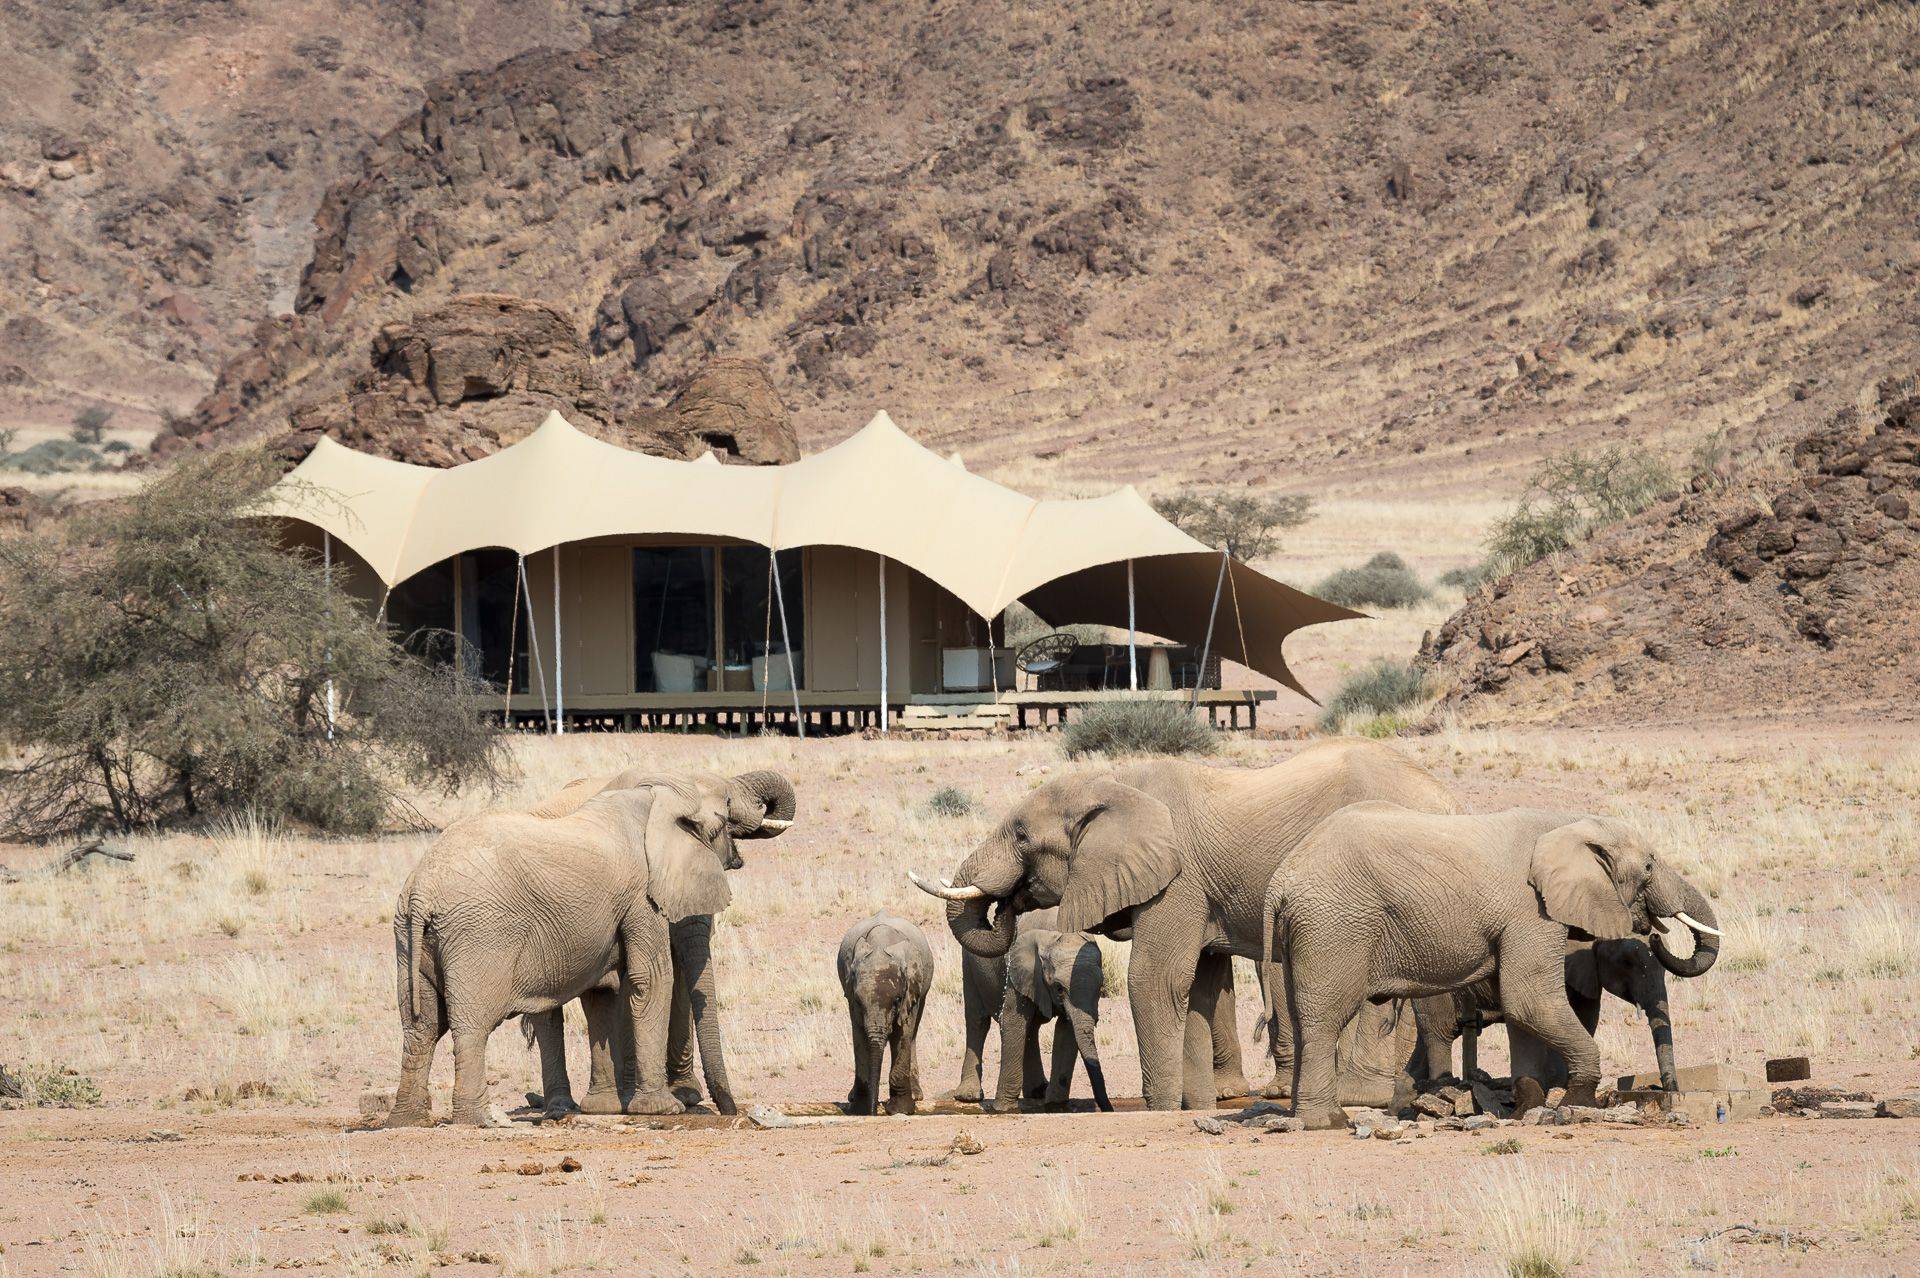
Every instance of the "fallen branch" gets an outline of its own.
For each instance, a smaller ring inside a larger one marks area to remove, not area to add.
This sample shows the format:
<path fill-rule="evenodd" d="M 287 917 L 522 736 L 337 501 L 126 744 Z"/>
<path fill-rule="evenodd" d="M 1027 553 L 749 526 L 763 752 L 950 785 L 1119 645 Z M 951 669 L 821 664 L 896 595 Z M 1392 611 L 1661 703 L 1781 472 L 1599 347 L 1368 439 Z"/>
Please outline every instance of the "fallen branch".
<path fill-rule="evenodd" d="M 98 857 L 121 862 L 132 862 L 135 858 L 133 853 L 106 844 L 103 840 L 95 839 L 72 848 L 36 870 L 18 871 L 0 866 L 0 883 L 10 884 L 38 878 L 49 878 L 67 874 L 85 866 L 91 858 Z"/>

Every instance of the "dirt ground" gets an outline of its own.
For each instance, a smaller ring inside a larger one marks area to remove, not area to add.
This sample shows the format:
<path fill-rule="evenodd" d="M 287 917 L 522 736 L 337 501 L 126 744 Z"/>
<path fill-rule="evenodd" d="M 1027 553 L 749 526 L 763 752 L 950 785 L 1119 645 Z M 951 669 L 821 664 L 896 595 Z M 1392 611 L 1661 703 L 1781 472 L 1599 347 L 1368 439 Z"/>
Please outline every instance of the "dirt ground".
<path fill-rule="evenodd" d="M 328 1272 L 884 1273 L 1525 1271 L 1529 1255 L 1574 1258 L 1580 1273 L 1719 1271 L 1911 1272 L 1920 1262 L 1920 1161 L 1913 1123 L 1780 1118 L 1676 1131 L 1511 1129 L 1386 1143 L 1328 1134 L 1206 1136 L 1182 1113 L 820 1119 L 791 1130 L 657 1130 L 625 1118 L 505 1130 L 361 1131 L 363 1106 L 380 1104 L 398 1067 L 389 924 L 393 896 L 427 836 L 354 843 L 295 839 L 241 826 L 212 838 L 133 839 L 134 864 L 9 888 L 0 922 L 0 1059 L 57 1093 L 66 1067 L 99 1085 L 98 1106 L 0 1111 L 0 1273 L 130 1275 L 296 1267 Z M 1523 802 L 1593 808 L 1636 820 L 1716 900 L 1728 937 L 1717 969 L 1675 989 L 1679 1061 L 1758 1068 L 1767 1054 L 1808 1052 L 1820 1081 L 1885 1094 L 1920 1088 L 1919 739 L 1859 723 L 1770 729 L 1654 733 L 1444 730 L 1401 743 L 1481 810 Z M 884 904 L 924 925 L 939 967 L 920 1047 L 930 1097 L 955 1086 L 961 1036 L 957 948 L 904 869 L 949 870 L 1015 796 L 1070 765 L 1050 734 L 1008 741 L 730 741 L 678 736 L 581 736 L 520 742 L 523 777 L 504 804 L 627 760 L 788 769 L 801 791 L 801 821 L 780 840 L 750 846 L 719 934 L 730 1064 L 744 1103 L 826 1101 L 845 1095 L 851 1065 L 831 955 L 843 927 Z M 538 1081 L 535 1060 L 509 1025 L 491 1043 L 492 1100 L 505 1110 Z M 1115 1095 L 1139 1095 L 1132 1029 L 1123 996 L 1105 1004 L 1100 1036 Z M 1644 1025 L 1610 1002 L 1599 1038 L 1608 1073 L 1652 1067 Z M 1241 738 L 1228 746 L 1224 767 L 1282 759 L 1297 742 Z M 925 800 L 949 785 L 978 802 L 970 816 L 933 816 Z M 1251 1039 L 1256 993 L 1241 972 L 1242 1033 Z M 442 1113 L 451 1070 L 445 1050 L 435 1070 Z M 984 1150 L 952 1152 L 963 1132 Z M 1268 1073 L 1250 1044 L 1249 1075 Z"/>

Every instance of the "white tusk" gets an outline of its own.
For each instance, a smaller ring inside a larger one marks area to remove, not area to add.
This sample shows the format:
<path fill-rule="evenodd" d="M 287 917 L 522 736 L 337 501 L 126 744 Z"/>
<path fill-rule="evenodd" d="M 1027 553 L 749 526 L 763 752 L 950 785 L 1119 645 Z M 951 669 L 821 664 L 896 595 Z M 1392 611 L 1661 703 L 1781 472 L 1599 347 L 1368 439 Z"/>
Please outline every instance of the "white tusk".
<path fill-rule="evenodd" d="M 910 869 L 907 876 L 915 886 L 934 896 L 953 901 L 961 901 L 977 899 L 988 896 L 984 889 L 974 886 L 955 887 L 944 883 L 934 883 L 923 879 Z"/>
<path fill-rule="evenodd" d="M 760 823 L 760 828 L 772 831 L 776 833 L 783 832 L 791 827 L 793 822 L 789 819 L 764 818 Z"/>
<path fill-rule="evenodd" d="M 1680 912 L 1673 916 L 1695 932 L 1722 938 L 1725 934 L 1719 929 L 1701 923 L 1684 912 Z"/>

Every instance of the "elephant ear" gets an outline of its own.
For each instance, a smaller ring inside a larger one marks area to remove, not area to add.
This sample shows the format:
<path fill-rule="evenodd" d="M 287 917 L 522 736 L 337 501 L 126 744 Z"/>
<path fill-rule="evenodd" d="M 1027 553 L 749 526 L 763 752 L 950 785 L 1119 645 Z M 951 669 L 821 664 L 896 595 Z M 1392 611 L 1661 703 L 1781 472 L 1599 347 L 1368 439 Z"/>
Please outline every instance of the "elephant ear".
<path fill-rule="evenodd" d="M 664 784 L 650 787 L 651 800 L 645 837 L 649 884 L 647 896 L 671 923 L 696 915 L 718 914 L 730 903 L 730 891 L 720 856 L 706 841 L 706 836 L 724 829 L 724 814 L 714 812 L 695 797 Z"/>
<path fill-rule="evenodd" d="M 1550 830 L 1536 840 L 1531 859 L 1530 880 L 1538 893 L 1547 916 L 1567 926 L 1577 928 L 1598 939 L 1619 939 L 1632 935 L 1631 918 L 1610 871 L 1607 849 L 1609 834 L 1599 821 L 1585 819 Z"/>
<path fill-rule="evenodd" d="M 1055 925 L 1060 932 L 1092 931 L 1113 914 L 1151 900 L 1175 878 L 1180 869 L 1171 812 L 1165 803 L 1131 786 L 1107 778 L 1090 785 L 1086 804 L 1075 819 L 1067 877 Z"/>
<path fill-rule="evenodd" d="M 570 815 L 590 800 L 608 788 L 608 778 L 577 778 L 527 811 L 532 815 L 544 818 L 556 818 Z"/>
<path fill-rule="evenodd" d="M 1590 999 L 1598 999 L 1602 993 L 1598 955 L 1592 945 L 1582 945 L 1569 951 L 1564 960 L 1565 983 L 1569 992 Z"/>

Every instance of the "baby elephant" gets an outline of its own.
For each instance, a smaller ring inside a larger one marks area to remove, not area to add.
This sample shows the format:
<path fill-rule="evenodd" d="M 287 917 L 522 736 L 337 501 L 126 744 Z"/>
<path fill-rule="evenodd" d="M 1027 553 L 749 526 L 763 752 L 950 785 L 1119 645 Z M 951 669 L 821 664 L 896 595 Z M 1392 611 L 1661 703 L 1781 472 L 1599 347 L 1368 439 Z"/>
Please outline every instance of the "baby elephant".
<path fill-rule="evenodd" d="M 879 1073 L 883 1052 L 891 1051 L 888 1110 L 894 1114 L 913 1114 L 916 1100 L 922 1096 L 915 1047 L 920 1020 L 933 979 L 933 956 L 920 928 L 898 917 L 880 912 L 853 926 L 844 936 L 838 950 L 837 973 L 849 1007 L 856 1078 L 848 1099 L 850 1113 L 872 1115 L 877 1110 Z"/>
<path fill-rule="evenodd" d="M 1650 935 L 1667 917 L 1712 936 L 1718 931 L 1689 912 L 1702 909 L 1699 892 L 1659 859 L 1636 831 L 1608 818 L 1523 809 L 1485 815 L 1436 815 L 1378 801 L 1349 804 L 1320 823 L 1273 875 L 1265 903 L 1266 935 L 1260 954 L 1263 993 L 1294 1029 L 1295 1112 L 1316 1128 L 1346 1124 L 1335 1094 L 1334 1040 L 1367 1000 L 1439 995 L 1491 979 L 1508 1021 L 1542 1040 L 1568 1062 L 1567 1103 L 1592 1105 L 1600 1057 L 1592 1036 L 1569 1005 L 1563 962 L 1569 937 L 1602 941 Z"/>
<path fill-rule="evenodd" d="M 1004 1110 L 1016 1109 L 1021 1095 L 1028 1095 L 1040 1080 L 1023 1077 L 1023 1061 L 1038 1060 L 1037 1034 L 1042 1022 L 1055 1021 L 1051 1075 L 1045 1082 L 1045 1107 L 1065 1109 L 1068 1101 L 1077 1054 L 1083 1060 L 1098 1109 L 1111 1112 L 1097 1046 L 1096 1031 L 1102 984 L 1100 947 L 1085 933 L 1065 933 L 1037 928 L 1020 933 L 1008 955 L 1006 989 L 1000 1018 L 1002 1030 L 1001 1067 L 995 1107 Z"/>

